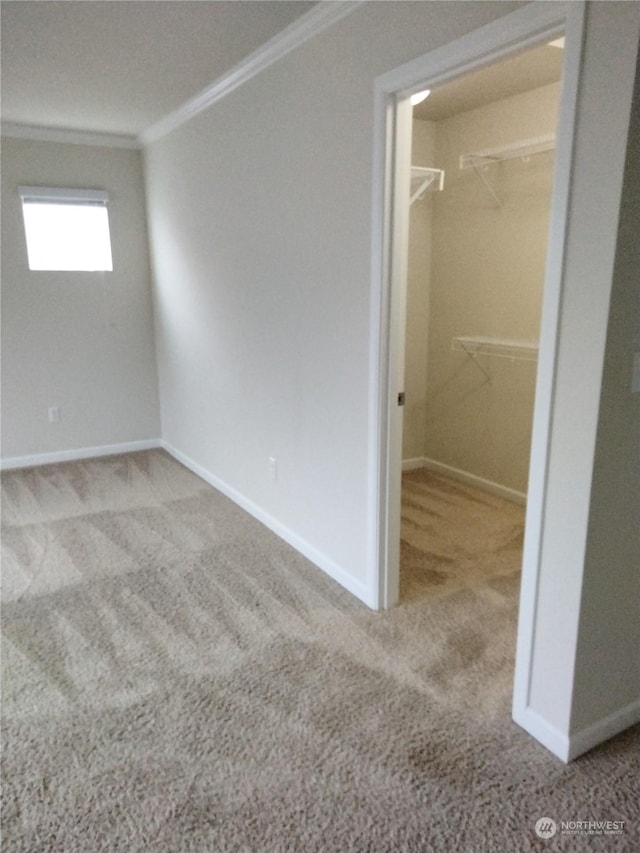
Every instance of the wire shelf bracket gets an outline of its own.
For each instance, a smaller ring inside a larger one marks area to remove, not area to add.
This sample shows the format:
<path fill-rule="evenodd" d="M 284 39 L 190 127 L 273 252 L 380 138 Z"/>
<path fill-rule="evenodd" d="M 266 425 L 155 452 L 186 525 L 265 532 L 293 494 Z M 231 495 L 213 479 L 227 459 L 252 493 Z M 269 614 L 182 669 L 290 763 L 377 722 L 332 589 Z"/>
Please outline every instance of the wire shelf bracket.
<path fill-rule="evenodd" d="M 422 199 L 427 191 L 442 191 L 444 186 L 444 170 L 426 167 L 411 166 L 411 183 L 409 204 L 411 205 L 416 201 Z"/>

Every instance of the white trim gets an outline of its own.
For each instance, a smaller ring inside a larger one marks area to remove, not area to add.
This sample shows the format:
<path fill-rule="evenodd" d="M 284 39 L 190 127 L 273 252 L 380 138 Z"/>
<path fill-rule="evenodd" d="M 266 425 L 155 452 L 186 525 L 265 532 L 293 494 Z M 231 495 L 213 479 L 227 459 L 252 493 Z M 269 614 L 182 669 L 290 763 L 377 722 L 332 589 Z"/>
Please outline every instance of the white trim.
<path fill-rule="evenodd" d="M 633 702 L 573 734 L 568 736 L 551 725 L 536 712 L 529 707 L 514 708 L 513 720 L 539 742 L 565 763 L 569 762 L 640 721 L 640 698 Z"/>
<path fill-rule="evenodd" d="M 372 192 L 372 270 L 370 311 L 369 386 L 370 409 L 369 413 L 368 520 L 368 582 L 371 595 L 375 595 L 375 608 L 387 608 L 396 602 L 389 600 L 389 587 L 386 569 L 387 564 L 388 502 L 389 493 L 387 463 L 388 434 L 389 316 L 390 277 L 389 273 L 392 197 L 390 182 L 394 124 L 394 100 L 391 92 L 376 84 L 374 103 L 374 118 Z"/>
<path fill-rule="evenodd" d="M 426 467 L 426 457 L 412 457 L 414 458 L 403 459 L 402 464 L 402 471 L 405 472 L 414 470 L 418 470 Z"/>
<path fill-rule="evenodd" d="M 496 62 L 528 47 L 538 46 L 555 33 L 563 31 L 566 19 L 573 5 L 583 6 L 582 0 L 565 0 L 565 2 L 549 3 L 533 2 L 434 50 L 380 76 L 376 81 L 376 92 L 389 95 L 398 93 L 408 98 L 413 90 L 427 79 L 439 84 Z"/>
<path fill-rule="evenodd" d="M 423 468 L 442 474 L 460 482 L 467 484 L 521 505 L 527 505 L 527 494 L 468 472 L 427 457 L 422 457 L 403 461 L 402 466 L 403 471 L 413 470 Z"/>
<path fill-rule="evenodd" d="M 512 719 L 524 730 L 566 764 L 569 762 L 570 749 L 569 738 L 563 733 L 550 724 L 536 712 L 529 707 L 513 710 Z"/>
<path fill-rule="evenodd" d="M 134 452 L 158 448 L 162 446 L 160 439 L 148 439 L 109 445 L 105 445 L 35 454 L 26 456 L 3 458 L 0 462 L 0 470 L 5 471 L 39 466 L 99 457 L 124 454 Z"/>
<path fill-rule="evenodd" d="M 3 137 L 55 143 L 84 145 L 94 147 L 100 147 L 138 150 L 142 147 L 140 143 L 134 136 L 74 130 L 61 128 L 53 128 L 36 126 L 7 122 L 2 122 L 1 133 Z"/>
<path fill-rule="evenodd" d="M 247 512 L 304 556 L 344 588 L 370 607 L 375 607 L 369 595 L 367 585 L 354 579 L 349 573 L 289 528 L 284 525 L 244 495 L 170 444 L 163 440 L 161 444 L 162 448 L 182 464 Z"/>
<path fill-rule="evenodd" d="M 329 28 L 359 7 L 364 0 L 339 0 L 339 2 L 320 2 L 251 54 L 192 98 L 157 122 L 147 128 L 139 134 L 138 139 L 141 147 L 155 142 L 187 122 L 278 61 L 292 51 Z"/>
<path fill-rule="evenodd" d="M 109 198 L 108 192 L 101 190 L 74 188 L 19 186 L 18 191 L 22 201 L 37 203 L 59 203 L 95 205 L 107 205 Z"/>
<path fill-rule="evenodd" d="M 633 725 L 640 722 L 640 698 L 635 701 L 575 733 L 570 735 L 567 761 L 571 761 L 596 746 L 611 738 Z"/>
<path fill-rule="evenodd" d="M 551 448 L 550 443 L 551 427 L 554 410 L 563 279 L 572 181 L 574 143 L 577 124 L 578 102 L 585 24 L 585 3 L 579 2 L 568 4 L 565 25 L 565 53 L 561 99 L 558 112 L 557 139 L 551 214 L 549 229 L 539 348 L 528 485 L 528 501 L 526 519 L 517 635 L 513 701 L 514 716 L 524 714 L 529 705 L 542 556 L 542 542 L 545 517 Z"/>

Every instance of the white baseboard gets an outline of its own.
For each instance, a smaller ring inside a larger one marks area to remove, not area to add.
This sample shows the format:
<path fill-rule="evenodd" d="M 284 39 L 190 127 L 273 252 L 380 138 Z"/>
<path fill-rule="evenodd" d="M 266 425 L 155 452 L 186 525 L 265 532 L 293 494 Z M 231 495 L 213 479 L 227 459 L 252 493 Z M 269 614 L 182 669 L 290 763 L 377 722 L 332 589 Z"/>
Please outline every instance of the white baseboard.
<path fill-rule="evenodd" d="M 112 455 L 116 455 L 158 448 L 162 446 L 160 439 L 148 439 L 109 445 L 95 446 L 16 457 L 11 457 L 0 460 L 0 470 L 10 470 L 58 463 Z"/>
<path fill-rule="evenodd" d="M 402 472 L 416 470 L 426 467 L 426 461 L 424 457 L 418 457 L 406 459 L 402 461 Z"/>
<path fill-rule="evenodd" d="M 568 736 L 548 723 L 544 718 L 530 708 L 526 707 L 521 709 L 514 708 L 512 715 L 514 721 L 537 741 L 565 763 L 569 761 L 570 748 Z"/>
<path fill-rule="evenodd" d="M 280 522 L 252 501 L 215 475 L 164 440 L 160 445 L 178 461 L 247 512 L 282 539 L 369 607 L 375 609 L 376 603 L 371 600 L 370 591 L 365 584 L 357 580 L 328 557 L 320 552 L 316 548 Z"/>
<path fill-rule="evenodd" d="M 526 505 L 526 493 L 515 490 L 511 488 L 426 457 L 419 457 L 402 461 L 402 471 L 414 470 L 424 468 L 450 477 L 459 481 L 478 488 L 521 505 Z"/>
<path fill-rule="evenodd" d="M 530 708 L 514 709 L 513 716 L 514 721 L 561 760 L 566 763 L 571 761 L 640 721 L 640 699 L 637 700 L 579 731 L 568 735 L 561 732 Z"/>
<path fill-rule="evenodd" d="M 570 736 L 569 740 L 568 761 L 572 760 L 635 724 L 640 722 L 640 698 L 633 702 Z"/>

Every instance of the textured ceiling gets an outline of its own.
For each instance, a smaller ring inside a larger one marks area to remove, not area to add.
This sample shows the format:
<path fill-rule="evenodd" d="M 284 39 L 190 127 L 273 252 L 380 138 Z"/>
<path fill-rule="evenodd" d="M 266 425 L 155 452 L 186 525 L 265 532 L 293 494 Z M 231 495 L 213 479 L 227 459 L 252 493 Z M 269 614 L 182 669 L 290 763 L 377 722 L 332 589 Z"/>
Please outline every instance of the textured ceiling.
<path fill-rule="evenodd" d="M 235 2 L 172 0 L 112 0 L 25 2 L 1 2 L 2 121 L 46 127 L 135 135 L 187 101 L 315 5 L 309 2 L 270 2 L 266 0 Z"/>

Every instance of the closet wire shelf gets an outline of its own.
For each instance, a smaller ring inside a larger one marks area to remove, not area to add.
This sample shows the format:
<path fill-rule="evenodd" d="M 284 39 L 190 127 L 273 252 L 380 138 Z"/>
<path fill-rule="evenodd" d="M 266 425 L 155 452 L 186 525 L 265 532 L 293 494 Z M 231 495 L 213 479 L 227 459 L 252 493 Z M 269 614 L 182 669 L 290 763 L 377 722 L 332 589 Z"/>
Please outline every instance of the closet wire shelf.
<path fill-rule="evenodd" d="M 488 379 L 490 375 L 482 363 L 478 361 L 478 356 L 485 356 L 506 359 L 514 361 L 536 362 L 539 348 L 538 343 L 524 340 L 495 338 L 479 336 L 469 336 L 465 337 L 453 337 L 452 344 L 452 350 L 463 352 L 470 357 Z"/>
<path fill-rule="evenodd" d="M 555 133 L 548 134 L 470 153 L 460 155 L 460 169 L 479 166 L 484 166 L 510 159 L 525 159 L 530 156 L 555 149 L 556 140 Z"/>
<path fill-rule="evenodd" d="M 498 207 L 502 207 L 502 201 L 498 196 L 485 173 L 489 165 L 507 160 L 516 159 L 526 160 L 533 155 L 542 153 L 554 149 L 556 144 L 555 134 L 551 133 L 535 137 L 496 147 L 460 155 L 459 163 L 460 169 L 472 168 L 496 203 Z"/>

